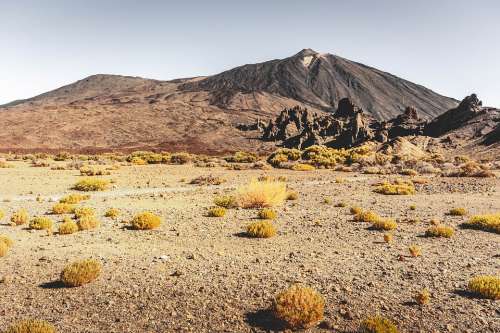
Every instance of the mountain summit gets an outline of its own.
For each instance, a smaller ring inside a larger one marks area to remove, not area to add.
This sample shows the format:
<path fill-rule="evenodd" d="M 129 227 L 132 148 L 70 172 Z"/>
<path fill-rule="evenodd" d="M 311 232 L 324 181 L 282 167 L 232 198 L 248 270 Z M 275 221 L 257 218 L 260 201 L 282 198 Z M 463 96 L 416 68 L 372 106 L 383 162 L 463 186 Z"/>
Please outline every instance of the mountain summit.
<path fill-rule="evenodd" d="M 370 116 L 381 121 L 395 118 L 408 106 L 415 107 L 423 118 L 431 119 L 458 105 L 456 100 L 438 94 L 424 87 L 379 70 L 334 55 L 319 53 L 311 49 L 305 49 L 290 57 L 237 67 L 213 76 L 163 81 L 115 75 L 95 75 L 32 98 L 11 103 L 0 107 L 0 150 L 67 150 L 82 151 L 150 149 L 185 150 L 196 152 L 220 152 L 239 149 L 261 149 L 267 144 L 254 140 L 255 134 L 236 129 L 238 124 L 272 120 L 285 108 L 304 107 L 316 113 L 328 113 L 334 111 L 341 99 L 348 98 Z"/>

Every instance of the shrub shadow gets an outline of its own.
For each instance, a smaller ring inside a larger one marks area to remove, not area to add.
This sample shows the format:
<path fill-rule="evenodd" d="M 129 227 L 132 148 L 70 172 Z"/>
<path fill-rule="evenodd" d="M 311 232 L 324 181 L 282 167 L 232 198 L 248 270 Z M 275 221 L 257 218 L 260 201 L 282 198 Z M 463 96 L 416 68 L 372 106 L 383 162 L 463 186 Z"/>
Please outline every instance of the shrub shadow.
<path fill-rule="evenodd" d="M 242 238 L 254 238 L 250 236 L 245 232 L 239 232 L 232 235 L 234 235 L 234 236 Z"/>
<path fill-rule="evenodd" d="M 55 280 L 57 281 L 53 281 L 45 283 L 44 283 L 38 286 L 44 289 L 59 289 L 66 288 L 66 286 L 59 280 Z"/>
<path fill-rule="evenodd" d="M 245 320 L 250 326 L 264 330 L 269 331 L 282 331 L 286 329 L 286 325 L 282 320 L 276 319 L 271 310 L 268 309 L 264 310 L 259 310 L 254 312 L 250 312 L 246 314 L 246 318 Z"/>
<path fill-rule="evenodd" d="M 482 299 L 478 295 L 470 291 L 462 289 L 457 289 L 453 291 L 453 293 L 459 296 L 472 299 Z"/>

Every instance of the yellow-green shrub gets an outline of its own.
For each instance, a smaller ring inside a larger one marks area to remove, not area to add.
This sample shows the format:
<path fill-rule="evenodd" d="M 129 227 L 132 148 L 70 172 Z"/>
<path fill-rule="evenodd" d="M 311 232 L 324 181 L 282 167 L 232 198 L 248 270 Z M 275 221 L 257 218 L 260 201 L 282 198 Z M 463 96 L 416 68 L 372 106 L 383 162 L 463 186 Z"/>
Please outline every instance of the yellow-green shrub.
<path fill-rule="evenodd" d="M 106 190 L 109 186 L 110 182 L 108 180 L 92 178 L 87 178 L 81 180 L 75 184 L 73 188 L 76 190 L 83 191 L 101 191 Z"/>
<path fill-rule="evenodd" d="M 81 202 L 82 201 L 90 199 L 90 195 L 87 195 L 75 193 L 76 194 L 71 194 L 67 196 L 60 199 L 59 201 L 60 203 L 69 204 L 77 204 Z"/>
<path fill-rule="evenodd" d="M 55 327 L 46 321 L 40 320 L 28 319 L 30 320 L 23 320 L 15 323 L 8 328 L 4 333 L 56 333 Z"/>
<path fill-rule="evenodd" d="M 268 208 L 264 208 L 258 212 L 258 216 L 260 219 L 269 220 L 275 219 L 277 217 L 277 213 L 273 210 Z"/>
<path fill-rule="evenodd" d="M 226 212 L 226 209 L 223 207 L 211 207 L 208 212 L 208 216 L 213 217 L 221 217 L 225 216 Z"/>
<path fill-rule="evenodd" d="M 240 151 L 236 151 L 233 156 L 227 157 L 224 159 L 228 162 L 233 163 L 252 163 L 258 160 L 257 154 L 248 152 Z"/>
<path fill-rule="evenodd" d="M 89 207 L 79 207 L 75 209 L 74 212 L 76 218 L 81 218 L 85 216 L 93 216 L 95 215 L 95 211 L 93 208 Z"/>
<path fill-rule="evenodd" d="M 79 229 L 79 227 L 77 223 L 73 221 L 67 221 L 59 225 L 58 233 L 62 235 L 72 234 L 78 231 Z"/>
<path fill-rule="evenodd" d="M 115 208 L 110 208 L 106 211 L 105 216 L 112 219 L 116 219 L 120 214 L 120 213 L 119 209 Z"/>
<path fill-rule="evenodd" d="M 316 169 L 315 167 L 309 164 L 299 163 L 295 163 L 291 168 L 292 170 L 297 171 L 312 171 Z"/>
<path fill-rule="evenodd" d="M 253 180 L 248 184 L 237 189 L 237 201 L 240 206 L 244 208 L 258 208 L 269 207 L 281 204 L 287 197 L 286 183 L 274 181 L 261 181 Z"/>
<path fill-rule="evenodd" d="M 350 208 L 350 213 L 354 215 L 357 215 L 362 213 L 362 209 L 361 208 L 357 206 L 354 206 Z"/>
<path fill-rule="evenodd" d="M 65 203 L 61 203 L 61 202 L 54 205 L 51 210 L 53 214 L 67 214 L 74 213 L 75 207 L 73 204 Z"/>
<path fill-rule="evenodd" d="M 133 218 L 131 222 L 131 226 L 133 229 L 140 230 L 149 230 L 154 229 L 160 226 L 161 222 L 161 218 L 158 216 L 150 212 L 143 212 L 139 214 L 138 214 Z"/>
<path fill-rule="evenodd" d="M 79 261 L 75 262 L 65 267 L 61 274 L 61 280 L 64 285 L 70 287 L 77 287 L 89 283 L 93 281 L 99 276 L 101 272 L 102 266 L 100 262 L 94 259 L 86 259 Z"/>
<path fill-rule="evenodd" d="M 428 304 L 430 300 L 431 295 L 428 289 L 424 288 L 426 289 L 424 289 L 416 294 L 415 296 L 415 300 L 418 304 L 423 305 Z"/>
<path fill-rule="evenodd" d="M 468 214 L 467 210 L 464 208 L 460 207 L 458 208 L 454 208 L 450 210 L 448 214 L 452 216 L 464 216 Z"/>
<path fill-rule="evenodd" d="M 469 221 L 461 225 L 464 227 L 474 229 L 482 230 L 496 233 L 500 233 L 500 213 L 493 214 L 478 215 L 471 217 Z"/>
<path fill-rule="evenodd" d="M 376 229 L 377 230 L 383 230 L 388 231 L 393 230 L 397 228 L 397 224 L 393 219 L 387 218 L 380 218 L 372 222 L 372 228 Z"/>
<path fill-rule="evenodd" d="M 5 214 L 5 212 L 4 211 L 0 209 L 0 220 L 4 218 Z"/>
<path fill-rule="evenodd" d="M 306 286 L 292 285 L 291 287 L 277 295 L 273 302 L 273 311 L 276 317 L 286 323 L 291 329 L 309 328 L 318 324 L 324 318 L 324 311 L 325 301 L 321 294 L 315 290 Z"/>
<path fill-rule="evenodd" d="M 237 206 L 236 198 L 234 196 L 228 195 L 224 195 L 222 196 L 218 196 L 214 198 L 214 204 L 217 206 L 227 208 L 232 208 Z"/>
<path fill-rule="evenodd" d="M 392 242 L 393 238 L 393 234 L 389 233 L 385 233 L 383 237 L 384 237 L 384 242 L 388 243 Z"/>
<path fill-rule="evenodd" d="M 26 209 L 22 208 L 15 212 L 11 217 L 11 222 L 16 225 L 22 225 L 27 223 L 29 219 L 29 217 L 28 213 Z"/>
<path fill-rule="evenodd" d="M 479 295 L 483 297 L 496 300 L 500 300 L 500 277 L 496 276 L 477 276 L 470 280 L 468 284 L 468 287 L 470 291 Z"/>
<path fill-rule="evenodd" d="M 375 212 L 369 211 L 362 211 L 360 212 L 355 214 L 354 219 L 355 221 L 362 222 L 367 222 L 372 223 L 376 221 L 381 219 L 381 217 L 377 214 Z"/>
<path fill-rule="evenodd" d="M 30 229 L 39 230 L 52 230 L 53 222 L 50 218 L 43 216 L 37 216 L 39 217 L 35 217 L 31 220 L 29 225 Z"/>
<path fill-rule="evenodd" d="M 454 233 L 454 229 L 451 227 L 443 225 L 439 224 L 441 225 L 436 225 L 431 227 L 426 230 L 425 235 L 428 237 L 443 237 L 448 238 L 452 237 Z"/>
<path fill-rule="evenodd" d="M 298 198 L 298 192 L 294 191 L 288 191 L 286 195 L 286 200 L 297 200 Z"/>
<path fill-rule="evenodd" d="M 100 222 L 95 216 L 91 215 L 86 215 L 88 216 L 83 216 L 78 220 L 77 225 L 80 231 L 81 230 L 89 230 L 97 228 L 100 226 Z"/>
<path fill-rule="evenodd" d="M 268 238 L 272 237 L 277 234 L 276 233 L 276 229 L 274 225 L 268 220 L 266 220 L 262 221 L 254 222 L 248 225 L 246 230 L 248 236 L 256 238 Z"/>
<path fill-rule="evenodd" d="M 12 247 L 13 243 L 13 242 L 9 237 L 4 235 L 0 235 L 0 243 L 4 243 L 8 248 Z"/>
<path fill-rule="evenodd" d="M 398 333 L 398 329 L 392 321 L 386 318 L 379 316 L 372 316 L 374 317 L 369 317 L 362 322 L 360 328 L 359 332 L 362 333 Z"/>
<path fill-rule="evenodd" d="M 409 247 L 409 251 L 412 257 L 417 257 L 421 255 L 422 253 L 421 247 L 417 245 L 412 245 Z"/>
<path fill-rule="evenodd" d="M 378 186 L 374 189 L 374 192 L 387 195 L 410 195 L 415 194 L 415 188 L 412 182 L 400 182 L 398 183 L 384 183 Z"/>
<path fill-rule="evenodd" d="M 6 256 L 9 250 L 9 246 L 7 246 L 7 244 L 3 242 L 0 242 L 0 257 L 2 257 Z"/>

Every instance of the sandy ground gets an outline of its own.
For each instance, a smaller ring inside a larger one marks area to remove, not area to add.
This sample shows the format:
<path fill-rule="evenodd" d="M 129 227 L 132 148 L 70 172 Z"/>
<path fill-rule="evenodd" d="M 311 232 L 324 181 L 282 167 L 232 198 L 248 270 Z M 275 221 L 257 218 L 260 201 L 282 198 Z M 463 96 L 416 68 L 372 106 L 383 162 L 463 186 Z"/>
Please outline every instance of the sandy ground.
<path fill-rule="evenodd" d="M 445 214 L 450 208 L 465 207 L 473 214 L 500 211 L 500 180 L 435 178 L 412 196 L 385 196 L 371 192 L 371 185 L 385 177 L 321 170 L 310 172 L 208 169 L 189 166 L 146 166 L 124 167 L 103 178 L 115 179 L 114 189 L 95 195 L 83 205 L 95 207 L 103 223 L 99 229 L 63 236 L 8 225 L 8 218 L 17 208 L 26 207 L 32 215 L 44 215 L 54 203 L 49 201 L 71 192 L 69 188 L 81 178 L 78 171 L 58 171 L 45 168 L 33 168 L 19 162 L 14 169 L 0 169 L 0 207 L 8 214 L 0 223 L 0 233 L 9 236 L 16 242 L 8 255 L 0 260 L 0 277 L 7 277 L 0 285 L 0 331 L 16 320 L 36 317 L 51 322 L 62 332 L 263 332 L 281 329 L 266 310 L 275 294 L 295 282 L 304 283 L 320 291 L 326 299 L 326 321 L 309 332 L 355 332 L 366 316 L 378 313 L 395 320 L 401 332 L 500 332 L 500 308 L 498 302 L 476 298 L 465 291 L 468 280 L 478 274 L 500 275 L 500 243 L 498 234 L 458 228 L 467 217 L 452 217 Z M 256 215 L 256 210 L 233 209 L 223 218 L 205 217 L 206 210 L 217 193 L 229 192 L 237 186 L 263 174 L 288 176 L 289 187 L 299 191 L 299 199 L 278 207 L 278 236 L 268 239 L 250 239 L 238 235 Z M 64 288 L 57 282 L 61 271 L 68 262 L 89 257 L 98 258 L 103 264 L 103 273 L 96 282 L 78 288 Z M 392 245 L 383 242 L 383 232 L 370 230 L 367 223 L 353 222 L 348 210 L 351 204 L 400 220 Z M 125 228 L 123 222 L 142 210 L 151 210 L 163 216 L 163 224 L 155 231 L 135 231 Z M 421 237 L 433 217 L 457 228 L 453 239 L 441 239 Z M 213 187 L 186 184 L 194 177 L 209 174 L 225 177 L 228 183 Z M 420 306 L 413 302 L 413 295 L 425 287 L 432 292 L 430 305 Z M 116 222 L 102 216 L 109 207 L 119 208 L 123 214 Z M 416 258 L 409 257 L 408 248 L 412 243 L 422 246 L 423 256 Z M 344 208 L 334 206 L 341 200 L 349 205 Z M 415 224 L 406 221 L 418 217 L 422 222 Z M 39 194 L 44 199 L 41 203 L 33 200 Z M 335 183 L 337 176 L 346 180 L 342 183 Z M 332 200 L 331 204 L 323 203 L 326 196 Z M 59 223 L 61 216 L 52 216 Z M 413 203 L 417 210 L 408 209 Z"/>

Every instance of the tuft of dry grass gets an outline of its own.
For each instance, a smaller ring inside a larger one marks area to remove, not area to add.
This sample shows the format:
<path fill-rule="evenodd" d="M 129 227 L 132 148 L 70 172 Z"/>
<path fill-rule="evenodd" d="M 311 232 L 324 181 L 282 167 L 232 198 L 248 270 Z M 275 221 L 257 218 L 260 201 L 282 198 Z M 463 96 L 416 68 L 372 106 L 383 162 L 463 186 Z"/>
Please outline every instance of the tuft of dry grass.
<path fill-rule="evenodd" d="M 39 230 L 52 230 L 53 225 L 53 221 L 49 218 L 44 216 L 37 216 L 39 217 L 34 217 L 30 222 L 29 227 L 30 229 Z"/>
<path fill-rule="evenodd" d="M 500 213 L 496 213 L 492 214 L 488 214 L 472 216 L 467 223 L 462 224 L 462 227 L 486 231 L 495 233 L 500 234 Z"/>
<path fill-rule="evenodd" d="M 91 216 L 83 216 L 78 220 L 77 225 L 80 231 L 81 230 L 89 230 L 97 228 L 100 226 L 100 222 L 95 216 L 89 215 Z"/>
<path fill-rule="evenodd" d="M 269 220 L 266 220 L 262 221 L 254 222 L 248 225 L 246 229 L 248 237 L 249 236 L 255 238 L 269 238 L 275 236 L 277 232 L 275 226 Z"/>
<path fill-rule="evenodd" d="M 67 214 L 74 213 L 75 209 L 75 208 L 74 204 L 71 204 L 63 202 L 59 202 L 53 206 L 51 210 L 52 214 L 56 214 L 58 215 L 63 214 Z"/>
<path fill-rule="evenodd" d="M 12 215 L 10 221 L 11 219 L 12 224 L 17 225 L 22 225 L 27 223 L 29 219 L 29 216 L 27 210 L 23 208 L 21 208 Z"/>
<path fill-rule="evenodd" d="M 106 217 L 110 218 L 114 220 L 117 219 L 120 214 L 120 210 L 116 208 L 109 208 L 105 213 L 105 217 Z"/>
<path fill-rule="evenodd" d="M 500 277 L 496 276 L 488 276 L 484 275 L 482 276 L 477 276 L 470 280 L 468 284 L 468 289 L 472 292 L 481 296 L 485 298 L 496 300 L 500 300 Z"/>
<path fill-rule="evenodd" d="M 273 210 L 268 208 L 264 208 L 258 212 L 258 216 L 260 219 L 267 220 L 271 220 L 276 218 L 277 217 L 277 213 Z"/>
<path fill-rule="evenodd" d="M 161 222 L 161 218 L 153 213 L 149 212 L 146 211 L 136 215 L 132 220 L 131 223 L 131 227 L 136 230 L 149 230 L 154 229 L 160 226 Z"/>
<path fill-rule="evenodd" d="M 58 232 L 61 236 L 62 235 L 72 234 L 78 231 L 79 231 L 79 227 L 77 223 L 71 220 L 69 221 L 67 221 L 59 225 Z"/>
<path fill-rule="evenodd" d="M 5 213 L 1 208 L 0 210 L 0 220 L 1 220 L 5 217 Z"/>
<path fill-rule="evenodd" d="M 109 186 L 110 182 L 108 180 L 93 178 L 87 178 L 81 180 L 74 185 L 73 189 L 80 191 L 101 191 L 106 190 Z"/>
<path fill-rule="evenodd" d="M 431 295 L 428 289 L 426 288 L 417 293 L 414 298 L 417 303 L 421 305 L 425 305 L 429 303 Z"/>
<path fill-rule="evenodd" d="M 71 194 L 60 199 L 59 202 L 65 204 L 77 204 L 83 201 L 90 199 L 90 195 L 87 195 L 75 193 L 76 194 Z"/>
<path fill-rule="evenodd" d="M 397 224 L 393 219 L 387 218 L 380 218 L 372 222 L 372 228 L 376 229 L 377 230 L 383 230 L 388 231 L 393 230 L 397 228 Z"/>
<path fill-rule="evenodd" d="M 7 244 L 3 242 L 0 242 L 0 257 L 2 257 L 6 256 L 9 250 L 9 246 L 7 246 Z"/>
<path fill-rule="evenodd" d="M 450 208 L 450 212 L 449 210 L 448 215 L 455 216 L 464 216 L 468 214 L 467 210 L 465 208 L 460 207 L 451 209 Z"/>
<path fill-rule="evenodd" d="M 415 257 L 421 256 L 422 252 L 422 250 L 420 246 L 414 244 L 409 247 L 410 256 Z"/>
<path fill-rule="evenodd" d="M 362 211 L 360 212 L 355 214 L 354 217 L 354 221 L 361 222 L 367 222 L 372 223 L 376 221 L 381 219 L 381 217 L 377 214 L 375 212 L 369 211 Z"/>
<path fill-rule="evenodd" d="M 75 209 L 74 212 L 76 218 L 80 218 L 88 216 L 95 216 L 95 211 L 93 208 L 89 207 L 79 207 Z"/>
<path fill-rule="evenodd" d="M 425 236 L 430 237 L 439 237 L 450 238 L 452 237 L 454 233 L 454 229 L 452 227 L 439 224 L 441 225 L 436 225 L 431 227 L 426 230 L 425 235 Z"/>
<path fill-rule="evenodd" d="M 45 321 L 41 320 L 30 319 L 28 320 L 23 320 L 15 323 L 8 328 L 4 333 L 56 333 L 55 327 L 51 324 Z"/>
<path fill-rule="evenodd" d="M 226 209 L 223 207 L 213 207 L 208 210 L 208 216 L 211 217 L 221 217 L 225 216 L 226 212 Z"/>
<path fill-rule="evenodd" d="M 215 198 L 214 199 L 214 204 L 217 206 L 227 208 L 233 208 L 237 206 L 236 198 L 234 196 L 228 195 L 224 195 L 222 196 L 218 196 Z"/>
<path fill-rule="evenodd" d="M 65 286 L 72 287 L 77 287 L 89 283 L 93 281 L 101 274 L 102 266 L 100 262 L 94 259 L 86 259 L 79 261 L 75 262 L 65 267 L 61 274 L 61 281 Z"/>
<path fill-rule="evenodd" d="M 301 163 L 295 163 L 291 168 L 292 170 L 297 171 L 312 171 L 316 169 L 313 165 Z"/>
<path fill-rule="evenodd" d="M 397 181 L 393 183 L 388 183 L 386 182 L 379 185 L 374 189 L 374 192 L 387 195 L 411 195 L 416 193 L 415 188 L 412 182 Z"/>
<path fill-rule="evenodd" d="M 384 242 L 389 243 L 391 243 L 393 239 L 393 234 L 389 233 L 385 233 L 383 239 L 384 237 Z"/>
<path fill-rule="evenodd" d="M 374 317 L 369 317 L 362 322 L 360 326 L 359 332 L 362 333 L 398 333 L 398 330 L 395 324 L 390 320 L 386 318 L 379 316 L 372 316 Z"/>
<path fill-rule="evenodd" d="M 13 246 L 13 242 L 9 237 L 4 235 L 0 235 L 0 243 L 3 243 L 9 248 Z"/>
<path fill-rule="evenodd" d="M 354 215 L 357 215 L 362 213 L 362 208 L 361 208 L 357 206 L 354 206 L 350 208 L 350 213 Z"/>
<path fill-rule="evenodd" d="M 253 180 L 248 184 L 237 189 L 237 203 L 243 208 L 260 208 L 276 206 L 284 202 L 287 198 L 287 191 L 285 182 L 273 181 L 263 181 Z"/>
<path fill-rule="evenodd" d="M 286 196 L 286 200 L 291 200 L 289 201 L 297 200 L 298 198 L 298 192 L 294 191 L 291 191 L 287 192 Z"/>
<path fill-rule="evenodd" d="M 324 317 L 324 313 L 325 301 L 321 294 L 315 290 L 309 287 L 298 285 L 292 285 L 291 287 L 278 294 L 273 301 L 273 312 L 277 318 L 285 322 L 291 329 L 303 329 L 316 326 Z"/>

